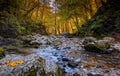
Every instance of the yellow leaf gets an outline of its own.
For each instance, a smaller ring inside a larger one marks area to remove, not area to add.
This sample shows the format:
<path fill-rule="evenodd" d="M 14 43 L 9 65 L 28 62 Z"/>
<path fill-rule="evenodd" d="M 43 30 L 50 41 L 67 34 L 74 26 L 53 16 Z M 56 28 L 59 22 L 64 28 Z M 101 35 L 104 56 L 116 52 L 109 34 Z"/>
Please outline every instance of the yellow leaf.
<path fill-rule="evenodd" d="M 15 67 L 16 66 L 24 63 L 24 60 L 21 59 L 17 61 L 10 61 L 6 63 L 8 66 L 12 66 Z"/>

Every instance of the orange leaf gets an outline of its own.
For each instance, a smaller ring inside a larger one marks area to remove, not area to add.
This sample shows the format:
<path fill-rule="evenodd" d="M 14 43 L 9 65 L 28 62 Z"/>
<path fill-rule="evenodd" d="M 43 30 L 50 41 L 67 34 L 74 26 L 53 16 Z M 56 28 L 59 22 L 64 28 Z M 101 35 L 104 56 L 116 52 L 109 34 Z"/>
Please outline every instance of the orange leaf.
<path fill-rule="evenodd" d="M 5 63 L 9 66 L 11 66 L 15 67 L 16 66 L 24 63 L 24 60 L 21 59 L 17 61 L 10 61 Z"/>

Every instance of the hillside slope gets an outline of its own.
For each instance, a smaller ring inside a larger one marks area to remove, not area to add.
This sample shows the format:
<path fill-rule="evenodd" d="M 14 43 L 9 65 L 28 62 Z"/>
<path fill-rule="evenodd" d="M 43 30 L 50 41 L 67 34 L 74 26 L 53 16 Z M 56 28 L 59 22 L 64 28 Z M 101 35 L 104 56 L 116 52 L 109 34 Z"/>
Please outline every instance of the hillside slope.
<path fill-rule="evenodd" d="M 119 33 L 120 35 L 120 7 L 119 5 L 120 1 L 118 0 L 119 1 L 115 0 L 108 0 L 108 2 L 104 4 L 103 5 L 103 6 L 98 9 L 97 13 L 93 16 L 91 20 L 90 20 L 82 26 L 81 31 L 80 30 L 79 35 L 86 36 L 86 35 L 89 36 L 87 35 L 98 36 L 96 37 L 101 36 L 113 36 L 120 39 L 119 37 L 120 37 Z"/>

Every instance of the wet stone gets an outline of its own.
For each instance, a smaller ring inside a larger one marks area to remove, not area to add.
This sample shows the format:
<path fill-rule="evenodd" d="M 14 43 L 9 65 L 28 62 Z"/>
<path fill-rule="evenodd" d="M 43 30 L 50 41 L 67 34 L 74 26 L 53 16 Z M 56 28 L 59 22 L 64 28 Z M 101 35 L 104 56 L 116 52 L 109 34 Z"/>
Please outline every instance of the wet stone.
<path fill-rule="evenodd" d="M 64 47 L 66 48 L 62 48 L 65 49 L 71 49 L 71 47 Z"/>
<path fill-rule="evenodd" d="M 68 62 L 68 66 L 74 68 L 78 66 L 78 63 L 77 63 L 70 61 Z"/>
<path fill-rule="evenodd" d="M 58 55 L 56 52 L 52 54 L 55 56 L 59 56 Z"/>
<path fill-rule="evenodd" d="M 64 57 L 63 56 L 62 61 L 68 61 L 71 60 L 67 57 Z"/>
<path fill-rule="evenodd" d="M 82 60 L 78 58 L 74 60 L 77 64 L 78 63 Z"/>
<path fill-rule="evenodd" d="M 72 76 L 79 76 L 81 75 L 76 73 Z"/>
<path fill-rule="evenodd" d="M 96 74 L 88 73 L 88 76 L 102 76 L 104 75 Z"/>

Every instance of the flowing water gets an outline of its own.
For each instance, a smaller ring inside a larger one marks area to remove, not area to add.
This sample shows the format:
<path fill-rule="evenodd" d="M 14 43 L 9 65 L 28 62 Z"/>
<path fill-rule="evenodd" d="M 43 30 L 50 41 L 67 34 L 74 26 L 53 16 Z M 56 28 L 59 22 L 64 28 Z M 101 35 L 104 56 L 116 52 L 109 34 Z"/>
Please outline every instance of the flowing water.
<path fill-rule="evenodd" d="M 43 58 L 47 60 L 50 60 L 57 63 L 59 67 L 60 67 L 64 70 L 65 74 L 65 76 L 120 76 L 120 55 L 119 53 L 109 54 L 105 55 L 107 54 L 102 54 L 92 53 L 84 51 L 84 49 L 80 46 L 82 45 L 75 45 L 78 43 L 75 43 L 70 40 L 66 41 L 63 45 L 71 45 L 68 47 L 68 46 L 65 48 L 56 48 L 55 46 L 49 45 L 41 45 L 38 49 L 34 49 L 35 54 L 36 53 Z M 68 41 L 68 44 L 67 43 Z M 80 48 L 77 48 L 78 47 Z"/>
<path fill-rule="evenodd" d="M 64 70 L 64 74 L 66 74 L 63 76 L 120 76 L 120 53 L 105 54 L 101 54 L 92 52 L 89 52 L 85 51 L 85 50 L 82 46 L 82 40 L 78 38 L 66 38 L 62 40 L 62 43 L 61 43 L 57 41 L 54 43 L 56 43 L 55 45 L 51 44 L 43 44 L 39 46 L 39 48 L 34 49 L 30 49 L 34 52 L 31 53 L 34 53 L 38 55 L 43 58 L 43 59 L 52 61 L 53 62 L 57 63 L 57 64 L 60 68 Z M 12 52 L 16 57 L 17 54 Z M 23 47 L 22 52 L 23 50 L 25 51 Z M 27 52 L 30 51 L 29 49 Z M 9 52 L 8 55 L 10 55 Z M 8 56 L 4 57 L 7 58 L 7 57 Z M 18 58 L 20 58 L 19 55 Z"/>

